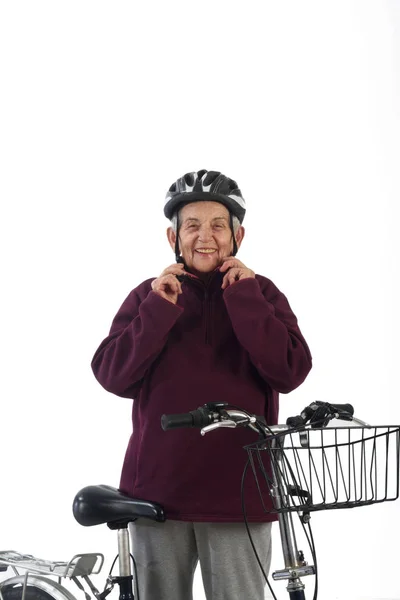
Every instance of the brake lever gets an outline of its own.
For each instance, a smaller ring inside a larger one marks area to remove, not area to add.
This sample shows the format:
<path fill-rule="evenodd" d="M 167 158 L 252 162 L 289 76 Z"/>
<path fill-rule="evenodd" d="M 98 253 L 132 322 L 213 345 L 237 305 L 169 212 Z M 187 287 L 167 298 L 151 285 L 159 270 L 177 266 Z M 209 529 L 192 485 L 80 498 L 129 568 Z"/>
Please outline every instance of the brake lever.
<path fill-rule="evenodd" d="M 204 427 L 200 430 L 201 435 L 204 436 L 205 434 L 210 432 L 221 427 L 230 428 L 235 428 L 239 424 L 234 421 L 230 420 L 222 420 L 224 421 L 219 421 L 211 424 Z"/>
<path fill-rule="evenodd" d="M 248 425 L 252 429 L 257 432 L 259 431 L 255 426 L 257 419 L 255 416 L 245 417 L 239 412 L 234 411 L 230 411 L 230 415 L 225 411 L 221 411 L 221 416 L 237 416 L 239 420 L 234 420 L 227 418 L 223 418 L 219 421 L 213 423 L 204 427 L 199 431 L 203 437 L 205 434 L 210 432 L 221 427 L 230 428 L 235 428 L 244 425 Z"/>

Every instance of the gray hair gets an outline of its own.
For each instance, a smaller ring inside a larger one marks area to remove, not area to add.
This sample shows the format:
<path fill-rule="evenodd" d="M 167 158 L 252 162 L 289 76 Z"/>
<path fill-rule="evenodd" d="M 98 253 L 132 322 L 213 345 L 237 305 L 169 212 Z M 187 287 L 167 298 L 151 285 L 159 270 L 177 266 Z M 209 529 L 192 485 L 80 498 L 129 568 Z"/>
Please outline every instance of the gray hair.
<path fill-rule="evenodd" d="M 171 219 L 171 227 L 176 234 L 177 230 L 177 218 L 179 214 L 179 220 L 181 224 L 181 208 L 179 211 L 175 212 Z M 238 218 L 236 216 L 232 215 L 232 219 L 234 232 L 235 236 L 240 226 L 240 222 Z"/>

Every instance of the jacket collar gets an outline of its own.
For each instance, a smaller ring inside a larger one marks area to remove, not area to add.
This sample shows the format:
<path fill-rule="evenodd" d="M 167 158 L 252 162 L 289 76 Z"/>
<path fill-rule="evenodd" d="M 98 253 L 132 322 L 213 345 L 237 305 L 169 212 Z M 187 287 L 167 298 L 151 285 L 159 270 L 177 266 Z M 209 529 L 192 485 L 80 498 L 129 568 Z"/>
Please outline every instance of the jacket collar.
<path fill-rule="evenodd" d="M 214 271 L 211 272 L 207 281 L 204 281 L 194 274 L 187 270 L 188 274 L 185 277 L 185 281 L 193 284 L 197 287 L 201 287 L 206 290 L 212 290 L 221 288 L 222 280 L 225 273 L 221 273 L 218 266 Z"/>

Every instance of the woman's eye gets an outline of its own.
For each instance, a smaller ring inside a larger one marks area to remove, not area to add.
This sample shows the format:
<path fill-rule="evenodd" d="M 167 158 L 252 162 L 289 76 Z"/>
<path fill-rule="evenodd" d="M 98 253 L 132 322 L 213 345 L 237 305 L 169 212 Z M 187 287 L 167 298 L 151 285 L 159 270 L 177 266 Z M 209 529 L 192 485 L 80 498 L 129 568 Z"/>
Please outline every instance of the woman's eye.
<path fill-rule="evenodd" d="M 198 225 L 194 224 L 192 224 L 187 226 L 187 229 L 193 229 L 198 227 Z M 214 225 L 214 228 L 221 229 L 225 228 L 224 227 L 224 225 L 220 225 L 222 224 L 218 225 Z"/>

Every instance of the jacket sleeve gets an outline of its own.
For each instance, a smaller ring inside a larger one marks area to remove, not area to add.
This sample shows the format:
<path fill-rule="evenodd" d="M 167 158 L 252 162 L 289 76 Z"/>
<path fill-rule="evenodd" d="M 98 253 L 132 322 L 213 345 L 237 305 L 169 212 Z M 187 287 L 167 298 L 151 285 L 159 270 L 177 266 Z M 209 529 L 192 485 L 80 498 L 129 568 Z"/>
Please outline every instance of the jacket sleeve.
<path fill-rule="evenodd" d="M 247 278 L 236 282 L 225 289 L 223 297 L 237 339 L 248 353 L 252 362 L 261 376 L 269 385 L 273 389 L 282 393 L 289 393 L 301 384 L 305 379 L 312 367 L 312 357 L 307 344 L 298 327 L 296 317 L 293 313 L 285 296 L 278 290 L 274 284 L 265 278 Z"/>
<path fill-rule="evenodd" d="M 144 376 L 146 372 L 165 346 L 169 332 L 184 309 L 164 299 L 151 290 L 147 294 L 142 300 L 137 287 L 128 296 L 121 306 L 112 323 L 109 335 L 103 341 L 95 353 L 91 364 L 94 375 L 101 385 L 108 391 L 123 397 L 135 398 L 139 393 Z"/>

